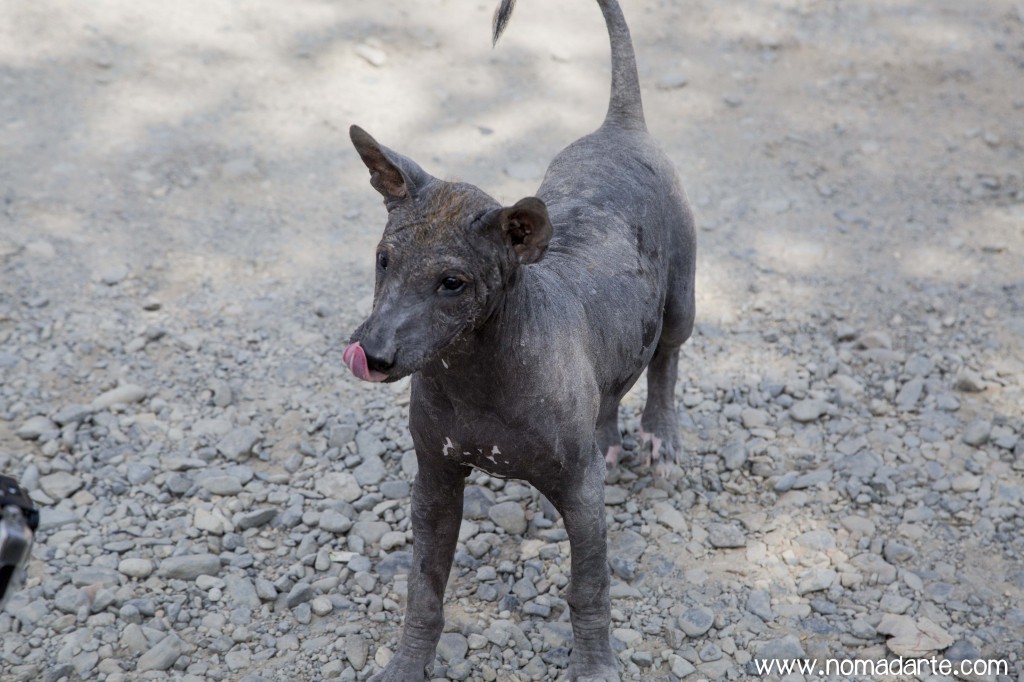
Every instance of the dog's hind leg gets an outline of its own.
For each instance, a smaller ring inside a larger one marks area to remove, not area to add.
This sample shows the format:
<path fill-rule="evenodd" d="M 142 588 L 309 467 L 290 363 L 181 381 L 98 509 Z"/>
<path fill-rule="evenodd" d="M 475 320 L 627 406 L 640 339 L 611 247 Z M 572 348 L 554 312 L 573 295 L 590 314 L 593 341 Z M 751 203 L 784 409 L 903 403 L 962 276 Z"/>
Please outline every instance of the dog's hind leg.
<path fill-rule="evenodd" d="M 670 284 L 665 306 L 662 332 L 652 359 L 647 369 L 648 395 L 641 422 L 641 437 L 650 446 L 647 463 L 657 462 L 662 472 L 665 464 L 677 464 L 682 456 L 678 414 L 676 409 L 675 388 L 678 372 L 679 347 L 691 336 L 694 322 L 695 308 L 693 280 L 693 253 L 685 255 L 679 268 L 673 268 L 674 280 Z"/>

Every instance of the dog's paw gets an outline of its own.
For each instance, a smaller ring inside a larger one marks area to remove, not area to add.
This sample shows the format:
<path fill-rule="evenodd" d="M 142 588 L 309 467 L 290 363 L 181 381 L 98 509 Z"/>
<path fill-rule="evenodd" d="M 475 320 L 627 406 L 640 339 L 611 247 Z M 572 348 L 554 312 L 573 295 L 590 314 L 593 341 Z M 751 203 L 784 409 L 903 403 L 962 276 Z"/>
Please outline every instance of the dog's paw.
<path fill-rule="evenodd" d="M 561 678 L 561 682 L 621 682 L 621 678 L 615 666 L 603 665 L 599 666 L 579 665 L 571 664 L 568 669 L 564 677 Z"/>
<path fill-rule="evenodd" d="M 605 461 L 608 468 L 613 468 L 617 466 L 622 449 L 621 445 L 608 446 L 605 456 Z"/>
<path fill-rule="evenodd" d="M 396 655 L 384 670 L 370 677 L 368 682 L 429 682 L 429 672 L 430 666 L 420 661 Z"/>

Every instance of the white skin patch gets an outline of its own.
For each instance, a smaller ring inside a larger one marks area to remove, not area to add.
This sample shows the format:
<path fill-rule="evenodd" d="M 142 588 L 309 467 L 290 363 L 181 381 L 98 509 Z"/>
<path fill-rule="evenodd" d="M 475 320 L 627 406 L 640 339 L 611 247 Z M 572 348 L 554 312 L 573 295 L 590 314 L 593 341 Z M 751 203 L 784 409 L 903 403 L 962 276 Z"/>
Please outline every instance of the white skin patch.
<path fill-rule="evenodd" d="M 441 361 L 445 369 L 448 369 L 449 367 L 448 363 L 447 362 L 443 357 L 441 360 Z"/>
<path fill-rule="evenodd" d="M 491 453 L 493 455 L 500 455 L 501 453 L 497 445 L 493 445 Z"/>
<path fill-rule="evenodd" d="M 450 450 L 454 448 L 454 445 L 451 438 L 447 437 L 444 445 L 443 446 L 442 455 L 447 458 L 450 454 Z"/>

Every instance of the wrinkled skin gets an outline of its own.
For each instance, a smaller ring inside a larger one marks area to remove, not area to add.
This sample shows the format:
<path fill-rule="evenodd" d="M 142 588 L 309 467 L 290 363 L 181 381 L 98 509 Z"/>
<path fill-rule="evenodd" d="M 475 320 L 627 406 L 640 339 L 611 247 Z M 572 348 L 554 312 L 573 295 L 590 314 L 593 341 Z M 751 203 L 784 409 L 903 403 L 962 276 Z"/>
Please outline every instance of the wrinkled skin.
<path fill-rule="evenodd" d="M 571 579 L 567 596 L 575 641 L 565 679 L 577 682 L 618 682 L 618 665 L 609 643 L 610 608 L 603 476 L 622 444 L 616 417 L 620 400 L 647 367 L 648 399 L 642 421 L 652 460 L 672 463 L 679 454 L 678 418 L 674 398 L 679 346 L 689 337 L 693 327 L 695 242 L 692 216 L 672 165 L 646 132 L 628 31 L 615 0 L 599 0 L 612 36 L 613 83 L 608 115 L 600 129 L 567 147 L 552 162 L 536 195 L 505 208 L 473 185 L 441 181 L 353 125 L 351 138 L 389 212 L 378 252 L 373 312 L 353 334 L 343 359 L 360 379 L 389 382 L 412 374 L 410 428 L 420 466 L 411 495 L 414 550 L 403 635 L 393 661 L 370 682 L 403 682 L 426 679 L 443 626 L 443 600 L 462 517 L 464 480 L 471 468 L 530 481 L 561 513 L 571 545 Z"/>

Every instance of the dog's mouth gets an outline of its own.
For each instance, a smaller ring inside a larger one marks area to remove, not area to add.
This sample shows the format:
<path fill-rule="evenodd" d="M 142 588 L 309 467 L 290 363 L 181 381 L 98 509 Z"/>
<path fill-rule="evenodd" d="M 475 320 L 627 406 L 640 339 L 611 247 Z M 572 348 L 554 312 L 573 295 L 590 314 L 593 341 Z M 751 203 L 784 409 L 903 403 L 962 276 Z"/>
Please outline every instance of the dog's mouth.
<path fill-rule="evenodd" d="M 388 375 L 386 374 L 369 368 L 365 352 L 358 341 L 349 345 L 343 352 L 342 357 L 343 361 L 353 374 L 358 378 L 364 381 L 375 382 L 382 382 L 388 379 Z"/>

